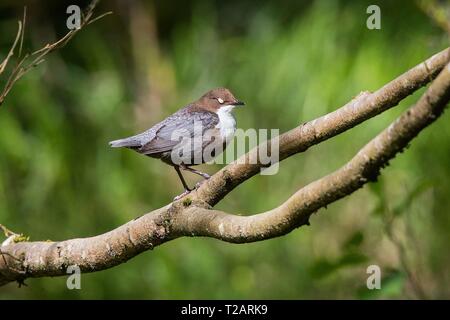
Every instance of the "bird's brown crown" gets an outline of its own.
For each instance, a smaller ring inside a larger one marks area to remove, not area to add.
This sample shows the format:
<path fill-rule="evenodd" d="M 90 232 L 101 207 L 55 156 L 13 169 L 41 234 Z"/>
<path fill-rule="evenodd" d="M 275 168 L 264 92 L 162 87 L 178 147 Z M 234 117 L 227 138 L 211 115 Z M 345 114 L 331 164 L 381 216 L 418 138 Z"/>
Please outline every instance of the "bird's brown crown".
<path fill-rule="evenodd" d="M 241 105 L 245 104 L 240 100 L 236 99 L 229 89 L 225 88 L 217 88 L 212 90 L 211 90 L 206 93 L 200 98 L 196 101 L 191 104 L 192 109 L 201 109 L 206 110 L 212 112 L 216 112 L 222 107 L 228 105 Z"/>

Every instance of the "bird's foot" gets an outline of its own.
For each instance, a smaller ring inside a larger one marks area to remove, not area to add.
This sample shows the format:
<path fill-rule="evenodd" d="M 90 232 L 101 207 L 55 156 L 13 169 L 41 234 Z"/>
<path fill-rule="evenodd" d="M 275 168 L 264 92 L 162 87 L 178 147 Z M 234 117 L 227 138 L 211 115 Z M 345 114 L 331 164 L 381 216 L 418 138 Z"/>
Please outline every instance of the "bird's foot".
<path fill-rule="evenodd" d="M 183 193 L 175 197 L 174 197 L 173 201 L 175 201 L 179 200 L 190 193 L 191 191 L 192 190 L 188 190 L 186 189 Z"/>
<path fill-rule="evenodd" d="M 194 188 L 195 188 L 196 191 L 201 185 L 202 185 L 205 180 L 200 180 L 202 181 L 197 182 Z"/>
<path fill-rule="evenodd" d="M 212 177 L 206 174 L 205 175 L 207 176 L 203 176 L 204 178 L 204 180 L 202 180 L 196 183 L 195 187 L 194 187 L 196 191 L 206 180 L 208 180 L 210 177 Z"/>
<path fill-rule="evenodd" d="M 209 174 L 203 173 L 202 177 L 206 180 L 210 179 L 211 177 Z"/>

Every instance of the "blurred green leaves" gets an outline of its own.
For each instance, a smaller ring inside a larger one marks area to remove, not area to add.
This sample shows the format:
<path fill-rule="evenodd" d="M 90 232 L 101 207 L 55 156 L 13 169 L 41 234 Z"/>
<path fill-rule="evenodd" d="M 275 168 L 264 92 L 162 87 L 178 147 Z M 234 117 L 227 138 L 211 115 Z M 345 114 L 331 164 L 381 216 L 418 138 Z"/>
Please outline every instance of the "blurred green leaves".
<path fill-rule="evenodd" d="M 363 264 L 369 259 L 363 254 L 354 252 L 350 252 L 343 255 L 338 259 L 334 261 L 327 260 L 325 259 L 316 261 L 311 269 L 311 274 L 314 278 L 319 279 L 329 275 L 345 267 L 349 267 Z"/>
<path fill-rule="evenodd" d="M 320 258 L 312 265 L 310 269 L 310 273 L 313 278 L 320 279 L 333 274 L 343 268 L 355 266 L 360 266 L 368 261 L 368 257 L 364 254 L 360 252 L 359 248 L 362 243 L 364 239 L 364 234 L 360 231 L 356 231 L 346 240 L 342 247 L 343 252 L 339 258 L 332 260 L 325 258 Z"/>
<path fill-rule="evenodd" d="M 226 86 L 247 102 L 248 108 L 236 114 L 239 128 L 278 128 L 282 132 L 336 109 L 364 90 L 374 90 L 448 45 L 445 36 L 411 1 L 382 1 L 382 30 L 373 32 L 365 28 L 367 1 L 349 2 L 314 1 L 283 6 L 268 1 L 249 8 L 237 1 L 216 2 L 192 1 L 179 13 L 176 6 L 161 7 L 150 3 L 131 9 L 106 1 L 101 4 L 116 14 L 90 26 L 65 48 L 20 81 L 0 110 L 0 221 L 16 232 L 23 232 L 35 239 L 62 239 L 95 235 L 109 230 L 153 209 L 166 204 L 180 191 L 178 178 L 170 167 L 127 150 L 111 150 L 106 142 L 145 129 L 214 86 Z M 67 291 L 64 279 L 30 279 L 28 288 L 18 290 L 13 285 L 0 289 L 0 298 L 327 298 L 408 298 L 407 277 L 380 221 L 391 213 L 401 222 L 407 221 L 420 236 L 419 242 L 427 281 L 425 285 L 433 296 L 449 298 L 448 251 L 450 221 L 448 217 L 450 181 L 450 128 L 446 116 L 423 133 L 383 171 L 379 181 L 319 212 L 311 218 L 311 226 L 273 240 L 239 246 L 201 238 L 178 239 L 110 270 L 82 276 L 82 291 Z M 281 163 L 279 173 L 274 176 L 257 176 L 235 190 L 218 206 L 230 212 L 252 214 L 275 207 L 304 185 L 340 167 L 418 97 L 420 91 L 395 108 L 335 138 Z M 65 16 L 40 16 L 56 10 L 38 10 L 30 3 L 29 11 L 33 42 L 46 38 Z M 369 291 L 365 286 L 367 264 L 379 264 L 383 271 L 382 290 Z M 2 16 L 2 30 L 14 30 L 16 19 L 7 11 Z M 391 232 L 402 236 L 402 229 L 395 224 Z M 10 45 L 0 38 L 0 53 Z M 220 166 L 208 166 L 206 171 L 213 173 Z M 139 52 L 143 48 L 151 48 L 152 52 Z M 135 12 L 140 12 L 138 28 Z M 188 175 L 191 185 L 197 179 Z"/>

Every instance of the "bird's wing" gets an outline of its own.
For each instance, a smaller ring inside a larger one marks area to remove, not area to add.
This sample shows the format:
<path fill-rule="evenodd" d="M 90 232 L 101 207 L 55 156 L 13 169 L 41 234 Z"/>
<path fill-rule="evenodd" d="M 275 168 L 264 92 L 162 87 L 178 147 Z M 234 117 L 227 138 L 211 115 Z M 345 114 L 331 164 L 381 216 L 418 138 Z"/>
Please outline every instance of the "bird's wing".
<path fill-rule="evenodd" d="M 180 112 L 176 113 L 163 121 L 162 125 L 155 134 L 155 138 L 142 146 L 139 150 L 140 153 L 147 154 L 152 154 L 170 151 L 178 144 L 179 144 L 182 138 L 188 136 L 192 138 L 194 135 L 203 134 L 206 130 L 214 128 L 218 124 L 219 120 L 217 114 L 212 112 L 188 112 L 184 109 Z M 202 130 L 195 129 L 193 128 L 199 128 Z"/>

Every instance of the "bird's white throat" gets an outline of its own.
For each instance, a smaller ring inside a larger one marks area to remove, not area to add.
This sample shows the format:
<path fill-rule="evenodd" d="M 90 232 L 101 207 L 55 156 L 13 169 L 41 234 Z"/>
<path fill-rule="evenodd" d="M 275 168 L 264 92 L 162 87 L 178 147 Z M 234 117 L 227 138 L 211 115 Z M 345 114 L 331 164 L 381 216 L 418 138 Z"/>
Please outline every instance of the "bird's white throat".
<path fill-rule="evenodd" d="M 220 132 L 222 139 L 224 139 L 227 143 L 232 139 L 234 134 L 236 130 L 236 121 L 232 113 L 232 110 L 236 107 L 233 105 L 227 105 L 220 107 L 220 108 L 217 113 L 217 114 L 219 118 L 219 122 L 216 127 L 220 128 Z"/>

